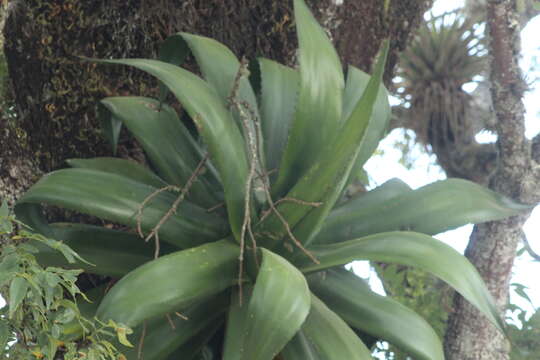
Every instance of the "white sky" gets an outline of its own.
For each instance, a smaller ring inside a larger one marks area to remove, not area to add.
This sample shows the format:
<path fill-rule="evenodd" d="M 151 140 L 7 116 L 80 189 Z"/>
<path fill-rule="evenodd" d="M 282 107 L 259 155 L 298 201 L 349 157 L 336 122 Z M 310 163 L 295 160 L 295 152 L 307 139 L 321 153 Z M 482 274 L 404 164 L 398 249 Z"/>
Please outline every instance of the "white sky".
<path fill-rule="evenodd" d="M 442 171 L 436 166 L 433 158 L 418 149 L 413 150 L 417 158 L 414 164 L 414 169 L 408 170 L 398 163 L 402 153 L 391 145 L 401 138 L 400 130 L 394 130 L 381 144 L 380 149 L 384 151 L 382 156 L 375 156 L 367 163 L 366 168 L 376 184 L 380 184 L 394 177 L 398 177 L 414 188 L 419 187 L 440 179 L 444 178 Z M 532 301 L 533 305 L 512 292 L 510 301 L 525 309 L 532 311 L 540 306 L 540 286 L 538 282 L 538 274 L 540 274 L 540 263 L 535 261 L 525 252 L 516 261 L 513 271 L 512 282 L 523 284 L 529 288 L 527 292 Z M 540 78 L 540 72 L 534 73 L 529 71 L 534 59 L 540 60 L 540 43 L 537 36 L 540 31 L 540 16 L 530 21 L 522 33 L 522 67 L 529 82 L 533 81 L 536 77 Z M 526 93 L 524 100 L 526 111 L 526 134 L 530 139 L 540 131 L 540 85 L 534 90 L 534 83 L 530 85 L 532 90 Z M 435 237 L 449 244 L 462 253 L 467 245 L 472 225 L 468 225 L 455 230 L 440 234 Z M 532 248 L 540 254 L 540 205 L 534 211 L 524 227 L 525 232 Z M 382 286 L 373 274 L 367 262 L 354 262 L 354 269 L 361 277 L 369 277 L 373 288 L 382 293 Z M 434 4 L 433 13 L 438 14 L 463 6 L 463 1 L 456 1 L 452 2 L 439 0 Z M 489 139 L 489 135 L 482 138 Z"/>
<path fill-rule="evenodd" d="M 415 153 L 417 157 L 414 169 L 408 170 L 398 163 L 402 153 L 391 145 L 400 138 L 399 131 L 393 131 L 382 143 L 380 148 L 384 150 L 384 156 L 374 156 L 368 163 L 366 167 L 376 184 L 381 184 L 392 177 L 398 177 L 414 188 L 419 187 L 444 178 L 442 171 L 435 166 L 433 158 L 416 149 Z M 540 307 L 540 287 L 537 280 L 540 269 L 540 263 L 534 261 L 526 253 L 517 259 L 514 268 L 512 281 L 520 283 L 529 287 L 528 293 L 535 307 Z M 538 37 L 540 30 L 540 16 L 529 23 L 522 33 L 523 69 L 527 72 L 531 65 L 533 57 L 540 59 L 540 51 Z M 524 101 L 527 109 L 526 119 L 527 131 L 527 136 L 531 138 L 540 131 L 540 103 L 538 99 L 540 95 L 540 89 L 526 93 Z M 469 225 L 458 229 L 435 236 L 463 253 L 473 226 Z M 531 245 L 540 254 L 540 207 L 537 207 L 525 225 L 524 229 Z M 448 2 L 439 0 L 434 5 L 433 12 L 437 14 L 463 6 L 463 1 Z M 360 276 L 369 277 L 371 273 L 368 262 L 354 262 L 354 269 Z M 510 301 L 525 309 L 533 310 L 533 306 L 512 292 Z M 372 287 L 382 293 L 382 288 L 379 282 L 372 277 Z M 533 81 L 535 76 L 540 78 L 540 73 L 528 73 L 527 78 Z M 0 296 L 0 307 L 4 307 L 4 301 Z"/>

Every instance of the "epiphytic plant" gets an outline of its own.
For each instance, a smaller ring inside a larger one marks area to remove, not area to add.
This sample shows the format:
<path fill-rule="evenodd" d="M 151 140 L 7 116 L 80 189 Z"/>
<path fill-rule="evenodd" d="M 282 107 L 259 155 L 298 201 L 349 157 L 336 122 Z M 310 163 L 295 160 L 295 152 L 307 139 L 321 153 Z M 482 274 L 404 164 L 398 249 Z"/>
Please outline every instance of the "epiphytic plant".
<path fill-rule="evenodd" d="M 434 331 L 421 317 L 391 299 L 373 293 L 367 284 L 342 267 L 356 258 L 424 268 L 450 284 L 498 326 L 503 326 L 497 309 L 475 268 L 455 250 L 428 236 L 467 223 L 497 219 L 517 213 L 521 207 L 473 183 L 460 180 L 441 181 L 413 191 L 398 179 L 341 203 L 343 190 L 374 150 L 386 130 L 390 112 L 386 91 L 381 82 L 388 45 L 384 45 L 371 77 L 351 66 L 345 80 L 341 63 L 331 43 L 302 0 L 294 0 L 299 44 L 299 70 L 289 68 L 264 58 L 249 73 L 246 61 L 240 61 L 223 45 L 211 39 L 183 33 L 170 37 L 163 46 L 162 61 L 138 59 L 105 60 L 101 62 L 134 66 L 158 78 L 177 98 L 197 129 L 189 131 L 172 108 L 158 100 L 140 97 L 111 97 L 101 101 L 106 133 L 115 147 L 122 124 L 132 132 L 147 154 L 152 169 L 117 158 L 76 159 L 68 162 L 73 168 L 56 171 L 45 176 L 22 197 L 16 208 L 19 218 L 44 235 L 62 240 L 95 266 L 82 263 L 75 264 L 91 273 L 106 275 L 118 280 L 97 302 L 96 318 L 132 327 L 134 348 L 128 351 L 128 358 L 163 359 L 221 358 L 226 360 L 371 359 L 369 348 L 375 339 L 386 339 L 418 359 L 443 359 L 442 346 Z M 39 210 L 40 203 L 64 207 L 124 225 L 127 229 L 112 229 L 80 224 L 47 224 Z M 177 66 L 189 51 L 195 56 L 203 78 Z M 42 245 L 37 256 L 43 263 L 64 264 Z"/>

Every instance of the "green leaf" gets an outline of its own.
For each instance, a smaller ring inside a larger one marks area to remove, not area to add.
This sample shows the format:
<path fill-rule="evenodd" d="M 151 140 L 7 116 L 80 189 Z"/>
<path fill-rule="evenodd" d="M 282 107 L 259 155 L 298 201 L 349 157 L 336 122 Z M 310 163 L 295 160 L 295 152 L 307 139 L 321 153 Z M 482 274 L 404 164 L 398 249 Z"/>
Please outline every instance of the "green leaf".
<path fill-rule="evenodd" d="M 54 238 L 54 235 L 37 213 L 36 204 L 44 203 L 59 206 L 136 228 L 138 222 L 137 215 L 142 203 L 147 197 L 156 192 L 156 188 L 143 184 L 121 176 L 91 169 L 74 168 L 55 171 L 45 176 L 28 191 L 18 202 L 15 211 L 19 219 L 39 231 L 47 232 L 46 236 Z M 184 200 L 178 207 L 177 212 L 164 223 L 159 232 L 160 239 L 182 248 L 186 248 L 222 238 L 227 232 L 225 221 L 219 217 Z M 163 192 L 156 196 L 144 206 L 141 221 L 142 230 L 150 232 L 170 208 L 178 195 L 167 192 Z"/>
<path fill-rule="evenodd" d="M 475 268 L 465 257 L 449 246 L 427 235 L 411 232 L 386 232 L 336 244 L 326 245 L 314 245 L 308 249 L 319 259 L 320 264 L 314 264 L 301 256 L 296 263 L 304 272 L 308 272 L 325 269 L 339 265 L 343 265 L 355 260 L 366 260 L 389 263 L 395 263 L 415 267 L 429 272 L 445 281 L 482 312 L 501 330 L 504 326 L 495 303 L 482 279 Z"/>
<path fill-rule="evenodd" d="M 388 128 L 391 114 L 391 110 L 389 102 L 389 94 L 384 85 L 380 85 L 377 96 L 369 122 L 363 139 L 361 143 L 359 152 L 354 166 L 359 170 L 369 158 L 376 149 L 379 142 L 385 134 Z M 346 121 L 351 116 L 355 109 L 356 105 L 361 98 L 368 85 L 370 78 L 368 74 L 351 65 L 349 65 L 343 98 L 343 121 Z"/>
<path fill-rule="evenodd" d="M 6 349 L 8 343 L 11 337 L 10 331 L 8 323 L 4 318 L 0 319 L 0 356 L 3 355 Z"/>
<path fill-rule="evenodd" d="M 168 184 L 180 186 L 184 186 L 192 175 L 197 166 L 203 158 L 203 151 L 180 120 L 175 110 L 167 105 L 160 105 L 157 100 L 141 97 L 109 97 L 101 101 L 102 105 L 106 107 L 114 116 L 121 120 L 142 146 L 150 161 L 160 175 Z M 187 196 L 188 199 L 196 199 L 199 205 L 209 207 L 213 206 L 221 200 L 215 193 L 222 189 L 214 189 L 210 183 L 216 176 L 215 171 L 209 164 L 207 173 L 201 175 L 191 188 Z"/>
<path fill-rule="evenodd" d="M 233 284 L 237 267 L 238 247 L 226 239 L 216 242 L 163 256 L 143 265 L 132 271 L 115 284 L 105 297 L 98 310 L 97 316 L 104 321 L 111 319 L 118 323 L 135 326 L 148 319 L 169 313 L 190 305 L 200 300 L 220 292 Z"/>
<path fill-rule="evenodd" d="M 12 281 L 9 288 L 9 318 L 11 319 L 19 306 L 23 301 L 27 293 L 29 286 L 28 282 L 24 277 L 16 276 Z"/>
<path fill-rule="evenodd" d="M 241 133 L 229 112 L 215 90 L 207 83 L 195 75 L 182 68 L 155 60 L 133 59 L 126 59 L 122 60 L 101 60 L 101 62 L 113 64 L 122 64 L 132 66 L 147 72 L 156 77 L 169 87 L 194 121 L 208 148 L 211 157 L 218 169 L 224 188 L 228 214 L 230 224 L 236 239 L 239 240 L 244 214 L 245 185 L 248 173 L 248 164 L 244 148 L 244 143 Z"/>
<path fill-rule="evenodd" d="M 353 197 L 346 202 L 333 209 L 330 216 L 336 216 L 348 213 L 354 211 L 364 211 L 373 207 L 389 201 L 407 192 L 413 191 L 406 183 L 399 179 L 395 178 L 389 180 L 381 185 L 367 192 L 361 193 Z"/>
<path fill-rule="evenodd" d="M 99 158 L 85 159 L 70 159 L 66 160 L 69 166 L 76 168 L 81 168 L 92 169 L 106 172 L 120 175 L 129 178 L 138 182 L 152 186 L 157 188 L 161 188 L 167 186 L 165 182 L 147 168 L 133 161 L 118 158 L 106 157 L 97 157 Z"/>
<path fill-rule="evenodd" d="M 57 249 L 38 243 L 33 243 L 39 250 L 35 257 L 42 266 L 55 266 L 76 269 L 83 269 L 91 273 L 116 277 L 121 277 L 146 262 L 153 260 L 154 254 L 154 243 L 145 241 L 136 234 L 89 225 L 79 224 L 52 224 L 53 228 L 57 238 L 74 252 L 87 261 L 87 263 L 79 261 L 68 262 L 62 254 Z M 174 248 L 164 243 L 160 245 L 160 254 L 166 254 L 172 252 Z"/>
<path fill-rule="evenodd" d="M 5 201 L 1 203 L 0 210 L 0 218 L 4 218 L 9 216 L 9 210 L 7 202 L 5 202 Z"/>
<path fill-rule="evenodd" d="M 302 331 L 287 345 L 282 353 L 284 360 L 372 360 L 371 353 L 358 337 L 346 323 L 320 300 L 316 296 L 312 295 L 311 306 L 311 310 L 302 328 Z"/>
<path fill-rule="evenodd" d="M 228 102 L 232 93 L 234 82 L 240 67 L 240 63 L 234 54 L 223 44 L 211 38 L 185 33 L 180 34 L 193 53 L 205 79 L 210 85 L 214 87 L 224 102 Z M 241 102 L 244 101 L 248 103 L 250 108 L 258 115 L 258 108 L 255 94 L 247 77 L 242 77 L 239 83 L 237 101 Z M 241 128 L 240 122 L 238 122 L 239 127 Z"/>
<path fill-rule="evenodd" d="M 335 211 L 331 212 L 315 241 L 319 243 L 338 242 L 385 231 L 404 230 L 409 230 L 432 235 L 470 223 L 477 223 L 505 218 L 530 208 L 529 206 L 518 204 L 490 190 L 469 181 L 458 179 L 447 179 L 430 184 L 414 191 L 406 192 L 387 201 L 375 203 L 371 206 L 363 206 L 361 198 Z"/>
<path fill-rule="evenodd" d="M 260 100 L 261 106 L 261 124 L 265 149 L 267 170 L 271 171 L 279 169 L 281 160 L 287 141 L 291 121 L 293 117 L 298 95 L 299 79 L 299 74 L 295 70 L 268 59 L 260 58 L 259 65 L 261 76 L 262 91 Z M 272 180 L 278 176 L 269 176 Z"/>
<path fill-rule="evenodd" d="M 262 262 L 249 303 L 235 309 L 233 304 L 233 316 L 229 318 L 223 360 L 246 360 L 250 359 L 267 360 L 272 360 L 301 327 L 309 311 L 310 305 L 310 296 L 305 278 L 294 266 L 281 257 L 265 249 L 262 249 Z"/>
<path fill-rule="evenodd" d="M 13 226 L 11 221 L 9 218 L 9 209 L 7 203 L 8 202 L 3 202 L 0 207 L 0 234 L 10 234 L 13 230 Z"/>
<path fill-rule="evenodd" d="M 160 46 L 158 53 L 158 58 L 159 60 L 173 65 L 180 66 L 185 60 L 189 54 L 189 50 L 187 45 L 179 34 L 175 34 L 168 37 Z M 161 102 L 164 101 L 169 91 L 167 87 L 160 81 L 160 96 L 159 98 Z"/>
<path fill-rule="evenodd" d="M 309 202 L 322 202 L 321 206 L 315 208 L 311 206 L 301 205 L 293 201 L 282 202 L 278 205 L 278 209 L 291 228 L 294 227 L 294 234 L 300 242 L 308 244 L 319 230 L 325 218 L 340 196 L 359 150 L 367 128 L 382 78 L 386 56 L 388 52 L 388 41 L 384 45 L 372 76 L 363 95 L 352 114 L 343 126 L 333 142 L 320 157 L 319 161 L 300 180 L 287 195 L 288 198 L 301 200 Z M 263 231 L 273 234 L 270 238 L 279 240 L 286 234 L 286 230 L 282 224 L 281 220 L 276 214 L 272 213 L 263 224 Z"/>
<path fill-rule="evenodd" d="M 119 137 L 122 126 L 122 121 L 111 113 L 102 105 L 98 103 L 97 110 L 97 116 L 101 126 L 103 137 L 108 141 L 111 146 L 113 154 L 116 155 L 118 142 Z"/>
<path fill-rule="evenodd" d="M 436 333 L 424 319 L 413 311 L 393 299 L 375 294 L 363 280 L 352 273 L 344 270 L 339 271 L 331 270 L 320 276 L 316 275 L 309 278 L 310 287 L 314 293 L 351 326 L 364 332 L 387 341 L 419 360 L 444 360 L 444 355 L 442 345 Z"/>
<path fill-rule="evenodd" d="M 185 360 L 190 360 L 194 359 L 201 360 L 218 360 L 212 356 L 206 357 L 206 352 L 202 353 L 207 347 L 208 343 L 214 335 L 223 325 L 224 319 L 219 318 L 191 338 L 177 349 L 176 349 L 172 355 L 167 358 L 167 360 L 176 360 L 180 359 Z"/>
<path fill-rule="evenodd" d="M 235 103 L 241 106 L 239 111 L 234 105 L 231 110 L 238 127 L 244 135 L 244 139 L 248 139 L 245 127 L 242 122 L 253 117 L 256 117 L 247 123 L 251 136 L 256 136 L 260 146 L 258 156 L 264 164 L 264 149 L 262 146 L 262 137 L 258 129 L 254 126 L 254 122 L 260 118 L 256 97 L 249 80 L 248 73 L 242 74 L 237 84 L 235 84 L 241 64 L 231 50 L 221 43 L 211 38 L 185 33 L 180 34 L 191 50 L 205 79 L 216 91 L 221 98 L 223 102 L 230 105 Z M 236 94 L 233 94 L 233 88 L 237 85 Z"/>
<path fill-rule="evenodd" d="M 188 343 L 194 337 L 195 337 L 214 323 L 222 323 L 222 317 L 229 302 L 227 294 L 221 294 L 184 309 L 178 309 L 183 318 L 180 317 L 174 313 L 169 314 L 169 320 L 164 316 L 158 318 L 150 321 L 146 324 L 146 330 L 144 339 L 142 345 L 142 358 L 148 360 L 166 359 L 170 354 L 174 353 L 176 349 Z M 139 325 L 130 338 L 135 345 L 134 347 L 122 351 L 125 356 L 129 359 L 138 359 L 141 336 L 144 325 Z"/>
<path fill-rule="evenodd" d="M 279 195 L 288 192 L 311 167 L 319 160 L 320 156 L 333 141 L 338 131 L 341 120 L 344 79 L 341 62 L 331 42 L 308 8 L 302 0 L 294 0 L 294 9 L 299 45 L 300 79 L 300 86 L 296 113 L 290 129 L 289 137 L 279 172 L 279 176 L 275 191 Z"/>

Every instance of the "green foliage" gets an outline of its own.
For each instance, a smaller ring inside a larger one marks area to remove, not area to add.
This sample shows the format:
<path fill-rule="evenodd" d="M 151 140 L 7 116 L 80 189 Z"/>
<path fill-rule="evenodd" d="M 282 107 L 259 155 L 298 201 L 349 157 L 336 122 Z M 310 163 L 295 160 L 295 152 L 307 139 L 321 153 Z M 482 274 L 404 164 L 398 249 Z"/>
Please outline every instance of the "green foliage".
<path fill-rule="evenodd" d="M 38 264 L 34 256 L 39 250 L 28 242 L 32 241 L 43 244 L 62 254 L 67 262 L 74 262 L 76 258 L 82 260 L 76 253 L 63 243 L 23 230 L 16 234 L 15 228 L 19 223 L 9 214 L 6 202 L 0 208 L 0 236 L 4 241 L 0 258 L 0 292 L 8 301 L 7 305 L 0 309 L 0 354 L 1 358 L 20 359 L 56 359 L 58 354 L 63 354 L 63 359 L 70 360 L 82 359 L 111 360 L 123 359 L 117 348 L 110 342 L 116 335 L 129 330 L 110 322 L 106 324 L 92 319 L 93 315 L 84 313 L 92 305 L 86 295 L 81 292 L 76 283 L 77 277 L 83 270 L 70 270 L 52 266 L 44 267 Z M 82 343 L 79 338 L 83 332 L 86 332 Z"/>
<path fill-rule="evenodd" d="M 429 323 L 439 338 L 443 338 L 445 333 L 448 315 L 452 305 L 453 293 L 452 289 L 428 273 L 419 269 L 391 264 L 386 265 L 376 265 L 377 274 L 381 277 L 385 287 L 385 291 L 395 300 L 413 310 Z M 391 343 L 388 349 L 380 348 L 378 350 L 380 354 L 384 354 L 385 358 L 397 360 L 408 360 L 407 354 Z"/>
<path fill-rule="evenodd" d="M 512 319 L 508 319 L 508 336 L 512 344 L 512 348 L 510 356 L 511 360 L 532 360 L 538 357 L 540 350 L 540 312 L 538 308 L 532 315 L 526 310 L 514 304 L 510 304 L 507 309 L 513 314 Z M 527 288 L 523 285 L 518 283 L 513 283 L 511 286 L 516 294 L 533 305 L 526 291 Z"/>
<path fill-rule="evenodd" d="M 441 341 L 420 316 L 391 299 L 379 297 L 352 275 L 340 276 L 339 269 L 350 260 L 363 259 L 417 266 L 447 281 L 502 330 L 498 311 L 478 273 L 464 257 L 428 235 L 473 221 L 479 222 L 511 216 L 526 208 L 466 181 L 450 180 L 413 191 L 397 180 L 345 202 L 342 195 L 351 178 L 356 176 L 386 130 L 390 114 L 387 93 L 381 83 L 389 43 L 383 43 L 372 77 L 350 66 L 346 80 L 334 48 L 302 0 L 295 0 L 295 15 L 299 38 L 300 70 L 295 70 L 262 58 L 254 67 L 259 76 L 250 76 L 247 60 L 239 61 L 229 49 L 210 38 L 181 33 L 166 41 L 164 61 L 139 59 L 99 60 L 103 63 L 129 65 L 155 76 L 183 104 L 183 120 L 163 101 L 140 97 L 113 97 L 102 100 L 106 136 L 115 147 L 120 123 L 133 133 L 148 156 L 150 169 L 119 159 L 70 160 L 73 168 L 55 171 L 42 178 L 19 201 L 15 210 L 22 221 L 47 237 L 60 239 L 94 264 L 72 259 L 85 271 L 113 277 L 116 281 L 109 291 L 96 298 L 95 316 L 102 322 L 112 326 L 139 350 L 129 358 L 159 359 L 196 358 L 233 360 L 312 359 L 371 359 L 367 337 L 388 340 L 419 360 L 443 360 Z M 48 224 L 40 209 L 43 204 L 62 207 L 113 222 L 108 228 L 77 224 Z M 42 263 L 60 265 L 60 260 L 33 240 L 28 242 Z M 178 66 L 186 51 L 193 53 L 204 79 Z M 342 297 L 350 282 L 361 291 Z M 409 324 L 415 324 L 415 332 L 398 330 Z M 155 241 L 153 250 L 138 237 Z M 180 51 L 168 51 L 175 45 Z"/>

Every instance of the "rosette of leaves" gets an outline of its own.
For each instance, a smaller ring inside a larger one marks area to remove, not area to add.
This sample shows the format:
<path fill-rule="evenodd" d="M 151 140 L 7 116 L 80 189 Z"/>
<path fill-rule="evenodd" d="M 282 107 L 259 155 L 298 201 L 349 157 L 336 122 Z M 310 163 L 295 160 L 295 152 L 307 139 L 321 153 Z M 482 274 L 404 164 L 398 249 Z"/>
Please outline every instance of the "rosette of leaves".
<path fill-rule="evenodd" d="M 120 127 L 125 126 L 137 139 L 146 152 L 151 168 L 114 158 L 76 159 L 69 162 L 72 167 L 47 174 L 22 197 L 16 208 L 19 217 L 35 230 L 64 241 L 94 266 L 78 263 L 74 265 L 118 280 L 97 304 L 96 318 L 134 328 L 129 340 L 136 345 L 126 353 L 129 359 L 261 359 L 371 359 L 370 347 L 375 339 L 386 339 L 418 359 L 444 359 L 440 340 L 424 319 L 392 299 L 373 293 L 364 281 L 342 268 L 347 263 L 361 259 L 416 266 L 444 279 L 502 329 L 498 311 L 475 268 L 462 256 L 430 235 L 467 223 L 498 219 L 517 213 L 523 207 L 477 185 L 463 180 L 445 180 L 414 191 L 396 179 L 368 193 L 341 203 L 342 191 L 372 153 L 386 130 L 390 113 L 388 99 L 381 81 L 388 44 L 384 45 L 371 77 L 350 65 L 346 79 L 333 46 L 302 0 L 294 1 L 299 45 L 299 69 L 290 68 L 267 59 L 260 59 L 249 68 L 223 45 L 209 38 L 182 33 L 169 38 L 163 46 L 161 60 L 127 59 L 101 62 L 134 66 L 156 77 L 175 95 L 196 127 L 188 129 L 173 109 L 159 100 L 139 97 L 112 97 L 100 102 L 106 133 L 115 147 Z M 81 224 L 47 224 L 39 208 L 43 203 L 66 208 L 124 225 L 126 231 Z M 202 78 L 178 66 L 189 51 L 197 61 Z M 42 246 L 37 257 L 50 264 L 61 261 Z"/>
<path fill-rule="evenodd" d="M 434 152 L 440 157 L 445 152 L 452 152 L 457 148 L 475 143 L 474 135 L 487 126 L 478 116 L 472 116 L 471 108 L 472 96 L 461 87 L 486 71 L 486 53 L 483 36 L 479 32 L 478 18 L 466 18 L 458 12 L 451 12 L 430 19 L 423 23 L 413 40 L 401 55 L 398 74 L 400 80 L 396 84 L 400 96 L 410 104 L 410 113 L 413 118 L 410 122 L 414 127 L 420 141 L 431 146 Z M 450 171 L 456 176 L 467 178 L 467 174 Z M 463 165 L 459 164 L 451 164 L 452 168 L 458 168 Z M 449 160 L 441 159 L 445 164 Z"/>

